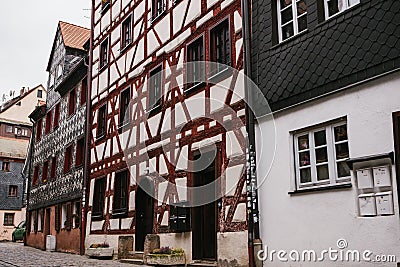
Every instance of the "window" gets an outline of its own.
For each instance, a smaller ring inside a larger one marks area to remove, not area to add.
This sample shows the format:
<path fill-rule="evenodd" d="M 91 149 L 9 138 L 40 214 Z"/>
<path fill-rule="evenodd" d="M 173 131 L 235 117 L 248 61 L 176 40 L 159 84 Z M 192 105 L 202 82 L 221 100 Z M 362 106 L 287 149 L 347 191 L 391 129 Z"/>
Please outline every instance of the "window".
<path fill-rule="evenodd" d="M 84 155 L 84 149 L 85 147 L 84 138 L 82 138 L 77 141 L 76 156 L 76 164 L 75 164 L 77 167 L 83 165 Z"/>
<path fill-rule="evenodd" d="M 42 232 L 43 230 L 44 218 L 44 214 L 43 210 L 39 210 L 37 213 L 37 230 L 38 232 Z"/>
<path fill-rule="evenodd" d="M 164 0 L 152 0 L 152 16 L 153 20 L 163 13 L 163 12 L 165 9 L 165 7 Z"/>
<path fill-rule="evenodd" d="M 21 135 L 24 136 L 28 136 L 28 129 L 22 128 L 21 131 L 22 131 Z"/>
<path fill-rule="evenodd" d="M 81 85 L 81 90 L 80 101 L 80 105 L 82 105 L 86 103 L 87 86 L 87 78 L 86 78 L 82 80 Z"/>
<path fill-rule="evenodd" d="M 38 120 L 36 128 L 36 141 L 39 141 L 41 139 L 42 129 L 42 119 Z"/>
<path fill-rule="evenodd" d="M 35 232 L 36 222 L 36 216 L 34 211 L 31 211 L 30 214 L 30 232 Z"/>
<path fill-rule="evenodd" d="M 187 63 L 188 61 L 187 70 L 187 83 L 189 87 L 193 86 L 197 83 L 204 81 L 204 68 L 203 63 L 204 59 L 203 48 L 203 36 L 195 41 L 188 45 L 187 50 Z"/>
<path fill-rule="evenodd" d="M 326 19 L 327 19 L 351 7 L 355 5 L 360 3 L 360 0 L 324 0 L 325 15 Z"/>
<path fill-rule="evenodd" d="M 107 38 L 101 43 L 100 48 L 100 69 L 106 66 L 108 62 L 108 38 Z"/>
<path fill-rule="evenodd" d="M 6 133 L 12 133 L 13 131 L 13 126 L 7 125 L 6 126 Z"/>
<path fill-rule="evenodd" d="M 68 146 L 65 151 L 64 168 L 64 173 L 68 173 L 71 169 L 73 158 L 72 159 L 73 151 L 73 144 L 72 144 Z"/>
<path fill-rule="evenodd" d="M 128 171 L 121 171 L 123 172 L 116 173 L 114 184 L 113 208 L 113 215 L 120 215 L 125 214 L 127 213 L 128 205 Z"/>
<path fill-rule="evenodd" d="M 4 216 L 4 226 L 14 226 L 14 213 L 5 213 Z"/>
<path fill-rule="evenodd" d="M 37 96 L 38 98 L 42 98 L 43 96 L 43 90 L 38 90 L 37 92 Z"/>
<path fill-rule="evenodd" d="M 49 161 L 45 161 L 47 162 L 44 162 L 42 172 L 42 182 L 45 183 L 47 182 L 48 172 Z"/>
<path fill-rule="evenodd" d="M 10 162 L 4 161 L 2 163 L 2 171 L 7 172 L 11 171 L 10 170 Z"/>
<path fill-rule="evenodd" d="M 278 30 L 279 40 L 283 41 L 307 29 L 307 7 L 306 0 L 278 0 Z"/>
<path fill-rule="evenodd" d="M 110 4 L 110 0 L 102 0 L 101 5 L 101 11 L 104 12 L 108 9 Z"/>
<path fill-rule="evenodd" d="M 71 90 L 69 94 L 69 102 L 68 115 L 72 115 L 75 111 L 76 105 L 76 92 L 75 88 Z"/>
<path fill-rule="evenodd" d="M 17 197 L 18 195 L 18 186 L 16 185 L 9 185 L 8 196 L 9 197 Z"/>
<path fill-rule="evenodd" d="M 33 186 L 37 184 L 38 183 L 39 173 L 39 166 L 35 166 L 34 169 L 32 184 Z"/>
<path fill-rule="evenodd" d="M 129 123 L 130 118 L 129 113 L 129 108 L 130 98 L 130 88 L 128 88 L 121 92 L 120 99 L 120 103 L 119 122 L 120 126 L 123 126 Z M 127 113 L 128 111 L 128 114 L 125 113 Z"/>
<path fill-rule="evenodd" d="M 59 123 L 60 113 L 60 103 L 57 103 L 56 108 L 55 106 L 54 122 L 53 126 L 54 128 L 58 127 Z"/>
<path fill-rule="evenodd" d="M 107 105 L 103 105 L 103 106 L 99 108 L 97 122 L 97 138 L 101 138 L 105 136 L 106 134 L 106 121 Z"/>
<path fill-rule="evenodd" d="M 220 63 L 215 66 L 211 71 L 211 75 L 217 74 L 227 68 L 223 65 L 231 65 L 231 48 L 230 39 L 229 24 L 227 19 L 211 30 L 210 35 L 210 58 L 212 62 Z"/>
<path fill-rule="evenodd" d="M 346 123 L 340 123 L 331 125 L 319 127 L 307 132 L 303 132 L 295 135 L 294 138 L 295 151 L 296 173 L 298 188 L 322 185 L 332 185 L 349 180 L 350 176 L 350 171 L 345 161 L 349 158 L 349 153 L 347 131 Z"/>
<path fill-rule="evenodd" d="M 106 182 L 105 177 L 98 179 L 95 180 L 95 182 L 93 196 L 92 218 L 93 219 L 102 219 L 103 215 L 104 205 L 105 192 L 105 188 Z"/>
<path fill-rule="evenodd" d="M 81 212 L 80 203 L 81 202 L 77 201 L 74 203 L 73 210 L 74 208 L 72 216 L 73 218 L 73 228 L 79 228 L 80 224 L 80 217 Z"/>
<path fill-rule="evenodd" d="M 56 167 L 57 161 L 57 157 L 53 157 L 52 160 L 51 166 L 50 179 L 55 179 L 56 173 Z"/>
<path fill-rule="evenodd" d="M 63 68 L 62 63 L 60 63 L 57 68 L 57 80 L 61 78 L 63 73 Z"/>
<path fill-rule="evenodd" d="M 162 80 L 162 67 L 160 66 L 151 71 L 150 73 L 149 84 L 149 109 L 147 110 L 150 110 L 160 105 L 161 103 Z"/>
<path fill-rule="evenodd" d="M 132 17 L 131 15 L 122 23 L 121 42 L 121 50 L 122 50 L 126 47 L 131 44 L 132 40 Z"/>
<path fill-rule="evenodd" d="M 48 134 L 50 132 L 52 124 L 52 111 L 50 110 L 46 115 L 45 133 L 46 134 Z"/>

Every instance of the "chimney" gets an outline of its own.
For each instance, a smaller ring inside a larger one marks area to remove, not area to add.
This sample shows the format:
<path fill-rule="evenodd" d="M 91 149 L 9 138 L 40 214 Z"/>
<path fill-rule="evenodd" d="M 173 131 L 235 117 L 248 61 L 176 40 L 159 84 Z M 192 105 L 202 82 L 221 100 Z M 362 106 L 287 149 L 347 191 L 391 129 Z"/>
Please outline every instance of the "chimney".
<path fill-rule="evenodd" d="M 25 87 L 22 87 L 21 91 L 20 89 L 20 96 L 22 96 L 25 92 Z"/>

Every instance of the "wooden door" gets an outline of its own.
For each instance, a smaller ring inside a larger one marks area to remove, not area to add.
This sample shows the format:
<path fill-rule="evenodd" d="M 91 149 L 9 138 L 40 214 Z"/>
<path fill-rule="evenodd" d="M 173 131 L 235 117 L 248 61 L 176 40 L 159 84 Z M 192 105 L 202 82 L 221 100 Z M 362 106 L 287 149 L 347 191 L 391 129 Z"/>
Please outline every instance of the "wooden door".
<path fill-rule="evenodd" d="M 145 239 L 147 234 L 152 234 L 153 224 L 154 201 L 153 197 L 146 193 L 147 190 L 149 192 L 154 191 L 154 187 L 148 184 L 141 185 L 146 187 L 144 191 L 142 186 L 138 186 L 136 193 L 136 198 L 135 202 L 136 210 L 136 214 L 135 237 L 135 251 L 144 251 L 144 245 Z"/>
<path fill-rule="evenodd" d="M 192 258 L 195 260 L 210 260 L 214 261 L 217 260 L 217 205 L 216 201 L 211 201 L 213 202 L 204 205 L 192 208 Z M 216 174 L 215 161 L 206 169 L 193 174 L 193 187 L 200 186 L 209 184 L 215 181 Z M 195 191 L 192 197 L 206 201 L 213 195 L 215 197 L 217 188 L 214 186 L 211 188 L 207 188 L 207 194 Z M 206 198 L 208 199 L 201 199 Z"/>

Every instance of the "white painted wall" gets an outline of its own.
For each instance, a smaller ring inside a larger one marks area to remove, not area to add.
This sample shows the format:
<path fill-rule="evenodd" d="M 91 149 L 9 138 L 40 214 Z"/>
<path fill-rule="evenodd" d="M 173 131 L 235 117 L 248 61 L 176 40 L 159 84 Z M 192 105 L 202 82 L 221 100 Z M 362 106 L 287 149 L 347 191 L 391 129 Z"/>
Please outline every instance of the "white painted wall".
<path fill-rule="evenodd" d="M 261 234 L 264 244 L 268 245 L 268 250 L 300 250 L 313 249 L 319 251 L 330 248 L 337 249 L 336 243 L 338 239 L 343 238 L 347 240 L 349 249 L 370 250 L 375 254 L 395 255 L 400 262 L 400 232 L 399 209 L 397 202 L 395 167 L 391 168 L 394 193 L 395 215 L 391 216 L 371 217 L 358 217 L 357 194 L 354 174 L 352 174 L 352 188 L 291 195 L 287 194 L 294 189 L 294 165 L 292 139 L 290 131 L 300 129 L 347 115 L 350 156 L 352 158 L 390 152 L 394 150 L 392 118 L 392 112 L 400 111 L 400 73 L 398 72 L 358 86 L 275 114 L 276 134 L 276 145 L 277 149 L 274 156 L 273 144 L 268 144 L 269 136 L 260 136 L 272 125 L 271 121 L 260 119 L 257 131 L 258 175 L 260 186 L 259 192 L 260 208 Z M 268 259 L 265 266 L 343 266 L 344 262 L 297 263 L 293 262 L 283 263 L 275 260 L 271 263 Z M 356 263 L 352 262 L 345 266 L 396 266 L 396 263 Z M 271 159 L 275 156 L 274 160 L 271 166 Z M 267 177 L 264 182 L 262 177 Z"/>

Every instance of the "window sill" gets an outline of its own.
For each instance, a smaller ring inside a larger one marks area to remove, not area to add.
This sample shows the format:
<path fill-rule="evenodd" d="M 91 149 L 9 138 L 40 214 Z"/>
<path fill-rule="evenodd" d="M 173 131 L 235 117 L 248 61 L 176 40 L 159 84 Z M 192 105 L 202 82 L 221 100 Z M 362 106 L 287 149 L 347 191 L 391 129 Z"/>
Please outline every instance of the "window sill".
<path fill-rule="evenodd" d="M 116 210 L 112 212 L 112 218 L 123 218 L 128 216 L 128 214 L 127 210 L 122 211 L 118 211 Z"/>
<path fill-rule="evenodd" d="M 166 11 L 165 7 L 162 12 L 161 12 L 151 19 L 151 24 L 153 24 L 159 20 L 160 18 L 161 20 L 161 18 Z"/>
<path fill-rule="evenodd" d="M 161 109 L 162 105 L 160 104 L 159 104 L 155 106 L 150 109 L 150 110 L 146 112 L 147 118 L 149 118 L 153 116 L 159 112 L 161 111 Z"/>
<path fill-rule="evenodd" d="M 121 133 L 129 129 L 131 125 L 131 123 L 130 122 L 126 122 L 124 123 L 123 123 L 119 125 L 117 131 L 118 129 L 118 133 Z"/>
<path fill-rule="evenodd" d="M 99 73 L 100 73 L 104 70 L 105 70 L 108 64 L 106 61 L 104 64 L 103 62 L 103 65 L 98 68 Z"/>
<path fill-rule="evenodd" d="M 96 136 L 96 142 L 95 140 L 96 143 L 102 141 L 104 138 L 105 140 L 106 134 L 102 134 L 98 136 Z"/>
<path fill-rule="evenodd" d="M 187 95 L 191 94 L 198 91 L 204 87 L 206 86 L 206 82 L 204 80 L 203 82 L 199 82 L 190 87 L 188 87 L 188 88 L 184 90 L 184 94 Z"/>
<path fill-rule="evenodd" d="M 295 195 L 303 193 L 307 193 L 314 192 L 324 191 L 340 189 L 345 189 L 352 188 L 352 183 L 350 182 L 345 182 L 347 183 L 343 183 L 332 185 L 327 185 L 316 187 L 312 187 L 300 189 L 297 189 L 293 191 L 288 192 L 289 195 Z"/>
<path fill-rule="evenodd" d="M 215 85 L 216 83 L 220 82 L 225 79 L 226 79 L 232 75 L 231 70 L 228 66 L 227 68 L 225 68 L 216 73 L 211 75 L 208 79 L 209 82 L 211 82 L 211 85 Z"/>
<path fill-rule="evenodd" d="M 120 54 L 122 54 L 132 46 L 132 42 L 131 41 L 124 46 L 120 48 Z"/>
<path fill-rule="evenodd" d="M 103 5 L 100 11 L 101 14 L 103 14 L 109 9 L 110 5 L 109 1 L 108 3 L 104 4 L 104 7 Z"/>
<path fill-rule="evenodd" d="M 103 216 L 101 215 L 92 215 L 91 218 L 92 221 L 99 221 L 103 220 Z"/>
<path fill-rule="evenodd" d="M 309 30 L 307 29 L 305 30 L 303 30 L 303 31 L 296 34 L 283 41 L 280 42 L 272 46 L 269 50 L 273 50 L 290 42 L 298 38 L 299 37 L 300 37 L 309 32 Z"/>

